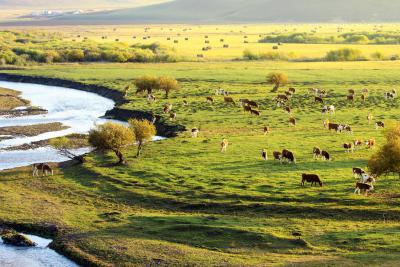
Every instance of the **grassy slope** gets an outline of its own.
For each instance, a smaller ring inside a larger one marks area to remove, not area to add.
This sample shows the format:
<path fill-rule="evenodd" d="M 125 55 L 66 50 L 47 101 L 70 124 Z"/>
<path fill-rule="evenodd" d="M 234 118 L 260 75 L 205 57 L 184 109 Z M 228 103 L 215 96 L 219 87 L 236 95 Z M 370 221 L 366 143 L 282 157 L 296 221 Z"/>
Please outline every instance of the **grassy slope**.
<path fill-rule="evenodd" d="M 400 187 L 396 178 L 385 178 L 378 181 L 375 193 L 369 197 L 352 195 L 354 180 L 351 174 L 351 167 L 364 166 L 372 151 L 363 149 L 352 154 L 344 154 L 341 144 L 357 138 L 377 138 L 378 143 L 382 143 L 382 133 L 366 122 L 366 114 L 372 110 L 376 118 L 391 122 L 399 119 L 398 102 L 384 103 L 382 92 L 398 84 L 400 64 L 396 62 L 322 63 L 303 63 L 238 62 L 234 63 L 205 63 L 98 65 L 69 65 L 31 68 L 17 73 L 58 77 L 105 85 L 120 89 L 134 78 L 145 73 L 157 75 L 166 74 L 177 77 L 184 88 L 170 100 L 178 114 L 178 122 L 191 127 L 201 127 L 202 133 L 198 139 L 191 139 L 187 133 L 175 139 L 150 144 L 144 149 L 143 159 L 134 159 L 135 149 L 127 150 L 130 167 L 109 167 L 114 160 L 113 155 L 91 155 L 84 166 L 59 170 L 55 177 L 39 179 L 29 178 L 29 168 L 0 173 L 0 218 L 20 222 L 53 222 L 70 228 L 67 232 L 70 245 L 91 255 L 101 261 L 119 266 L 130 266 L 148 264 L 161 259 L 165 265 L 268 265 L 296 264 L 305 266 L 334 265 L 352 265 L 358 262 L 374 265 L 381 264 L 393 265 L 399 260 L 399 199 Z M 291 103 L 300 124 L 295 129 L 287 126 L 288 115 L 274 107 L 269 89 L 263 82 L 267 73 L 276 69 L 287 71 L 298 92 Z M 325 87 L 331 95 L 328 102 L 336 105 L 338 111 L 333 120 L 354 125 L 354 136 L 329 133 L 322 128 L 323 115 L 306 94 L 307 87 Z M 256 100 L 261 104 L 262 116 L 257 118 L 244 115 L 239 107 L 225 107 L 217 96 L 215 106 L 207 106 L 203 99 L 220 86 L 230 91 L 235 99 L 246 97 Z M 299 164 L 289 166 L 260 160 L 260 148 L 267 148 L 269 153 L 285 147 L 295 152 Z M 364 87 L 370 88 L 371 94 L 368 103 L 349 106 L 344 100 L 348 88 L 360 89 Z M 302 171 L 320 174 L 326 185 L 322 188 L 301 188 L 299 184 Z M 131 95 L 127 108 L 160 110 L 166 99 L 148 107 L 144 99 Z M 313 161 L 311 151 L 315 144 L 331 152 L 334 160 L 329 162 Z M 219 142 L 225 136 L 232 143 L 226 154 L 219 153 Z M 261 130 L 264 125 L 271 125 L 273 134 L 264 137 Z M 292 232 L 302 232 L 301 241 L 292 236 Z M 185 108 L 181 103 L 184 97 L 191 103 Z"/>

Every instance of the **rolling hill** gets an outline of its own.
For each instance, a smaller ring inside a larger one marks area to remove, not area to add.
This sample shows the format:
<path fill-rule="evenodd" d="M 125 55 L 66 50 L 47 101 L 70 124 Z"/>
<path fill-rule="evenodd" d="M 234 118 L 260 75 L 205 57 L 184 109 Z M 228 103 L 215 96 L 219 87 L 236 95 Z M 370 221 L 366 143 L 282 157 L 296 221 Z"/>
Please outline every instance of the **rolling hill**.
<path fill-rule="evenodd" d="M 57 19 L 58 23 L 81 23 L 85 24 L 118 23 L 198 23 L 246 23 L 269 22 L 387 22 L 400 21 L 400 15 L 397 10 L 400 10 L 400 1 L 385 0 L 267 0 L 178 0 L 170 2 L 156 5 L 135 8 L 122 9 L 106 12 L 102 12 L 79 16 L 63 17 Z"/>

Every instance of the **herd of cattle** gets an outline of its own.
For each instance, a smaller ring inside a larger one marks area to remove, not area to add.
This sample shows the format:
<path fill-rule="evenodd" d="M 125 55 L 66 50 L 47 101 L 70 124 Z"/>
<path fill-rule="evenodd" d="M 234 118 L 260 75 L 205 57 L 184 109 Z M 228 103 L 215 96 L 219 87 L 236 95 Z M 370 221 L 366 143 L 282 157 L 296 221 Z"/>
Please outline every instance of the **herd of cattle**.
<path fill-rule="evenodd" d="M 288 122 L 290 126 L 296 126 L 297 121 L 292 115 L 292 110 L 290 105 L 292 97 L 296 94 L 296 88 L 289 88 L 286 92 L 277 95 L 273 100 L 278 108 L 282 108 L 283 111 L 290 115 Z M 355 193 L 360 193 L 361 190 L 367 193 L 374 189 L 373 184 L 376 180 L 360 168 L 354 168 L 352 173 L 360 179 L 356 182 Z M 335 106 L 325 104 L 328 93 L 325 90 L 312 88 L 307 92 L 313 96 L 314 103 L 322 105 L 321 113 L 325 115 L 334 115 L 336 111 Z M 364 145 L 370 149 L 376 147 L 376 141 L 373 137 L 363 141 L 358 139 L 343 144 L 342 147 L 346 153 L 353 152 Z M 259 104 L 255 101 L 248 99 L 239 99 L 239 103 L 245 113 L 256 116 L 261 116 Z M 294 153 L 286 148 L 281 151 L 273 151 L 273 159 L 282 163 L 291 163 L 296 164 L 296 159 Z M 334 131 L 337 133 L 347 133 L 352 134 L 353 130 L 351 126 L 347 124 L 340 124 L 325 120 L 323 123 L 324 128 L 330 131 Z M 214 94 L 222 97 L 224 103 L 229 106 L 236 106 L 236 102 L 229 92 L 222 89 L 217 89 Z M 306 182 L 312 185 L 323 184 L 319 176 L 315 174 L 303 174 L 301 183 L 303 187 Z M 329 161 L 332 157 L 328 151 L 322 150 L 318 147 L 314 147 L 312 151 L 314 159 L 321 159 Z M 172 105 L 168 104 L 163 107 L 163 114 L 169 114 L 170 120 L 176 120 L 177 114 L 172 111 Z M 356 91 L 350 88 L 346 97 L 347 102 L 354 104 L 356 97 Z M 396 89 L 384 93 L 385 100 L 391 100 L 397 97 Z M 230 142 L 224 138 L 220 144 L 220 151 L 223 153 L 227 151 Z M 370 94 L 367 88 L 360 91 L 361 101 L 365 102 Z M 200 129 L 196 128 L 192 128 L 191 135 L 194 138 L 199 137 Z M 214 97 L 208 95 L 205 99 L 206 103 L 211 105 L 215 103 Z M 376 121 L 375 124 L 376 129 L 384 128 L 386 124 L 382 121 Z M 268 153 L 264 148 L 261 153 L 263 159 L 268 161 Z M 269 134 L 272 129 L 268 126 L 264 126 L 263 131 L 265 135 Z M 373 116 L 370 112 L 367 117 L 368 123 L 371 124 L 373 120 Z M 148 101 L 155 101 L 155 97 L 149 94 Z M 184 106 L 189 106 L 187 100 L 183 101 Z"/>

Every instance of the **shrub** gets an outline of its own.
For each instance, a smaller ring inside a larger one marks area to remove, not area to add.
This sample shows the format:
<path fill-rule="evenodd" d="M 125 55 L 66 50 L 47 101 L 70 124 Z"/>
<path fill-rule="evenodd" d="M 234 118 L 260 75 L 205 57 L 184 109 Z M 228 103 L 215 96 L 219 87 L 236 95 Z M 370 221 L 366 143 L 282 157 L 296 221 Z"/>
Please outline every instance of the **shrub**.
<path fill-rule="evenodd" d="M 366 60 L 361 51 L 356 49 L 348 48 L 341 48 L 343 49 L 329 51 L 326 56 L 325 59 L 328 61 L 361 61 Z"/>

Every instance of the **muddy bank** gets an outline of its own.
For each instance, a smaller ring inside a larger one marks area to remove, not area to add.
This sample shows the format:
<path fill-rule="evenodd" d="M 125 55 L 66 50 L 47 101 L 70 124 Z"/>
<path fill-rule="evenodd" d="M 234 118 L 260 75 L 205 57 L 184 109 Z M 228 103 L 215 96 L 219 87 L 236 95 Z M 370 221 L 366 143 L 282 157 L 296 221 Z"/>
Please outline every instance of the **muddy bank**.
<path fill-rule="evenodd" d="M 29 137 L 36 136 L 43 133 L 64 130 L 69 128 L 68 126 L 64 126 L 62 123 L 56 122 L 55 123 L 41 124 L 34 125 L 20 126 L 14 126 L 0 127 L 0 136 L 3 135 L 16 137 L 19 136 L 27 136 Z"/>
<path fill-rule="evenodd" d="M 116 102 L 117 106 L 128 102 L 124 97 L 123 93 L 113 89 L 103 86 L 88 84 L 56 78 L 51 78 L 36 76 L 31 76 L 12 74 L 0 73 L 0 80 L 14 82 L 32 83 L 55 86 L 71 88 L 87 92 L 91 92 L 110 99 Z M 132 118 L 152 120 L 154 115 L 149 112 L 147 112 L 136 110 L 129 110 L 116 107 L 106 113 L 106 117 L 118 120 L 126 121 Z M 157 135 L 167 137 L 176 137 L 181 132 L 186 131 L 185 126 L 168 124 L 168 122 L 161 118 L 156 121 Z"/>
<path fill-rule="evenodd" d="M 28 116 L 35 115 L 39 115 L 46 114 L 49 112 L 45 109 L 32 107 L 29 107 L 24 109 L 6 110 L 0 110 L 0 116 L 4 116 L 9 118 L 16 117 Z"/>

